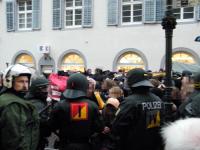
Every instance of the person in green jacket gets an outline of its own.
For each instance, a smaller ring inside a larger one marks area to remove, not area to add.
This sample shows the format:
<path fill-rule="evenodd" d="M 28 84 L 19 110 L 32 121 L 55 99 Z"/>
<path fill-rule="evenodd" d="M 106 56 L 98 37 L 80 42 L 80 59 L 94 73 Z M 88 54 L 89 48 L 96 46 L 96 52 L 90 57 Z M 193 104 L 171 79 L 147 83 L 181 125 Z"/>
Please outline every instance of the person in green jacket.
<path fill-rule="evenodd" d="M 30 70 L 26 67 L 20 64 L 16 64 L 8 67 L 5 71 L 3 78 L 3 84 L 6 89 L 0 97 L 0 150 L 36 150 L 38 144 L 39 136 L 39 116 L 37 111 L 35 107 L 29 102 L 24 100 L 24 97 L 28 90 L 30 82 L 31 74 Z"/>

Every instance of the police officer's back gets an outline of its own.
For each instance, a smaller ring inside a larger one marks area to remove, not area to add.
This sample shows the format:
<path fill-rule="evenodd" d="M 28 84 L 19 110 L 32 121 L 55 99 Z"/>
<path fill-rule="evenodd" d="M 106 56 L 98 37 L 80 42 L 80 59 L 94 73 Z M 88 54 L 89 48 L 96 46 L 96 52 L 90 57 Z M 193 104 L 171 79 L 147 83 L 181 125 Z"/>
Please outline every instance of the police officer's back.
<path fill-rule="evenodd" d="M 100 132 L 103 130 L 103 126 L 101 118 L 98 109 L 97 105 L 86 97 L 87 93 L 88 86 L 88 82 L 85 76 L 79 73 L 74 73 L 76 74 L 71 75 L 68 80 L 67 83 L 67 88 L 63 94 L 63 95 L 65 99 L 58 103 L 57 104 L 53 110 L 51 115 L 50 118 L 50 125 L 53 131 L 58 130 L 59 130 L 60 145 L 60 149 L 63 150 L 65 149 L 70 150 L 90 150 L 89 137 L 95 132 Z"/>
<path fill-rule="evenodd" d="M 149 92 L 149 88 L 153 86 L 148 80 L 146 75 L 147 75 L 143 69 L 132 69 L 127 74 L 127 83 L 131 89 L 133 94 L 125 98 L 126 99 L 122 102 L 118 111 L 116 114 L 116 118 L 113 124 L 113 132 L 118 135 L 119 135 L 121 148 L 123 150 L 157 150 L 160 148 L 161 144 L 159 133 L 162 117 L 162 107 L 163 105 L 160 98 Z"/>

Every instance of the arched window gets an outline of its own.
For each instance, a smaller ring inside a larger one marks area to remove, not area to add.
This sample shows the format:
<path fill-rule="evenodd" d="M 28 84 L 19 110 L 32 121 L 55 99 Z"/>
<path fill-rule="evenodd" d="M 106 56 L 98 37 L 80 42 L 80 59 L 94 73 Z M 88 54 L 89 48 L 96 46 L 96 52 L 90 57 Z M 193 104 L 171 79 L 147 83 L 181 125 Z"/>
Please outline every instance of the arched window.
<path fill-rule="evenodd" d="M 79 71 L 84 72 L 84 69 L 85 67 L 83 58 L 79 55 L 75 53 L 70 53 L 66 54 L 63 58 L 61 62 L 61 67 L 60 69 L 65 71 L 69 70 L 74 71 Z"/>
<path fill-rule="evenodd" d="M 125 71 L 126 72 L 130 70 L 131 69 L 136 68 L 140 68 L 145 69 L 145 66 L 144 61 L 141 56 L 136 53 L 132 52 L 127 52 L 123 54 L 119 57 L 117 64 L 117 70 L 121 69 Z"/>
<path fill-rule="evenodd" d="M 175 52 L 172 56 L 172 61 L 174 62 L 178 62 L 188 64 L 195 64 L 198 62 L 195 61 L 194 56 L 189 53 L 185 52 Z"/>
<path fill-rule="evenodd" d="M 33 57 L 25 53 L 21 53 L 23 54 L 20 54 L 16 57 L 15 62 L 16 65 L 18 63 L 29 67 L 34 67 L 35 66 L 34 62 Z"/>

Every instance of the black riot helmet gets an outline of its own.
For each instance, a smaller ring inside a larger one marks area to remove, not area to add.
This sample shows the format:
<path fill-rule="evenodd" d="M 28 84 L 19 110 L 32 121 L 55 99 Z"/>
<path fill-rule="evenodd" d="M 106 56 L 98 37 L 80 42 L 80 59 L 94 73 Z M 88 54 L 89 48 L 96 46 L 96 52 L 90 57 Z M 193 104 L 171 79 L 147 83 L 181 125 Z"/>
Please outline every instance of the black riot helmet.
<path fill-rule="evenodd" d="M 149 80 L 148 81 L 148 76 L 147 71 L 146 73 L 143 69 L 137 68 L 133 69 L 129 71 L 128 70 L 127 77 L 127 83 L 130 88 L 134 88 L 143 86 L 144 87 L 153 87 L 153 86 Z"/>
<path fill-rule="evenodd" d="M 72 99 L 80 98 L 81 97 L 85 97 L 87 94 L 88 85 L 88 81 L 85 75 L 84 75 L 80 73 L 76 73 L 72 74 L 68 79 L 67 82 L 67 88 L 64 92 L 63 94 L 65 98 Z"/>
<path fill-rule="evenodd" d="M 28 93 L 25 97 L 25 98 L 29 99 L 34 98 L 34 97 L 39 99 L 46 100 L 48 93 L 47 89 L 49 84 L 48 78 L 47 80 L 45 77 L 36 77 L 38 78 L 32 79 L 32 80 L 29 92 Z"/>
<path fill-rule="evenodd" d="M 33 79 L 31 83 L 30 91 L 37 91 L 44 87 L 44 88 L 48 86 L 49 84 L 48 78 L 47 80 L 45 77 L 38 77 L 34 79 Z"/>

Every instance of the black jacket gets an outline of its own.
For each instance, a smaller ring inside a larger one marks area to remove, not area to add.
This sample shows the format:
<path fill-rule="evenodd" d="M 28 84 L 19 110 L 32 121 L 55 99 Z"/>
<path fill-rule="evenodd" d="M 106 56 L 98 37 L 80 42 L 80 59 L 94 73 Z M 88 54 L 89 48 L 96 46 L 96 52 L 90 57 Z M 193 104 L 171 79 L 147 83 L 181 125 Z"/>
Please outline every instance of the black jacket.
<path fill-rule="evenodd" d="M 102 131 L 104 127 L 102 119 L 98 110 L 98 108 L 96 104 L 90 100 L 82 97 L 82 98 L 70 100 L 69 99 L 61 101 L 62 102 L 57 103 L 55 107 L 52 111 L 49 122 L 52 131 L 60 130 L 59 131 L 60 145 L 60 149 L 64 149 L 68 144 L 75 143 L 88 143 L 91 136 L 93 134 L 96 132 L 100 132 Z"/>
<path fill-rule="evenodd" d="M 151 93 L 147 92 L 148 93 L 138 94 L 134 93 L 136 94 L 131 95 L 128 97 L 122 102 L 118 111 L 116 114 L 117 115 L 115 120 L 113 123 L 113 132 L 120 137 L 120 141 L 121 149 L 124 150 L 156 150 L 160 148 L 161 144 L 161 138 L 159 134 L 160 129 L 163 116 L 163 105 L 162 101 L 158 97 Z"/>

